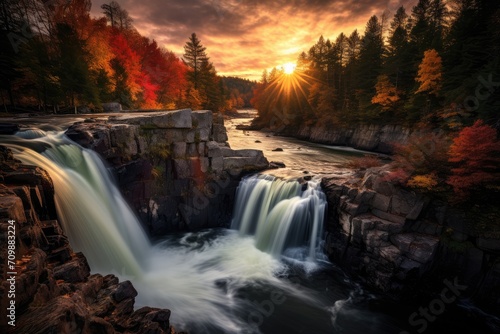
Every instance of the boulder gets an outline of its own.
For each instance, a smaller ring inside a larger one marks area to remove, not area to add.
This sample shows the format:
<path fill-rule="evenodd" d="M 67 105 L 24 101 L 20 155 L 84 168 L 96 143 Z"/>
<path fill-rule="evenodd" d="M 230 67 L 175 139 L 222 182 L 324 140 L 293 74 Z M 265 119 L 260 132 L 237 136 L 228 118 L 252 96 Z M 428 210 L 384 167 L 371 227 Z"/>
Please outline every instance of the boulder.
<path fill-rule="evenodd" d="M 202 128 L 211 129 L 213 125 L 213 115 L 212 111 L 208 110 L 197 110 L 192 112 L 192 127 L 195 128 L 200 129 Z"/>
<path fill-rule="evenodd" d="M 212 137 L 211 135 L 212 140 L 213 140 L 219 143 L 224 143 L 228 141 L 228 138 L 225 126 L 222 124 L 213 124 L 212 131 Z"/>
<path fill-rule="evenodd" d="M 180 109 L 182 110 L 167 111 L 155 112 L 138 115 L 129 114 L 109 119 L 109 123 L 134 124 L 148 128 L 171 129 L 189 129 L 193 128 L 192 119 L 192 113 L 191 109 Z"/>

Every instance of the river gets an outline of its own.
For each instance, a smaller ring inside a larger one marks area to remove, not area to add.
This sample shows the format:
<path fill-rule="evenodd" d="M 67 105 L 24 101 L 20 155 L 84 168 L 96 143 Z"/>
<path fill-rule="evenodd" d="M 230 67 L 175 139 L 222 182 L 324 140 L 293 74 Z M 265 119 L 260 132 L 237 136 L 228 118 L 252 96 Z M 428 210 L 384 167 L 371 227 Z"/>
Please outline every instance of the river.
<path fill-rule="evenodd" d="M 1 140 L 14 149 L 16 157 L 27 163 L 39 165 L 49 171 L 55 185 L 56 201 L 60 219 L 74 249 L 85 254 L 94 272 L 111 273 L 132 281 L 139 293 L 135 306 L 153 306 L 172 309 L 171 323 L 178 329 L 194 333 L 296 334 L 303 333 L 399 333 L 409 328 L 408 316 L 416 310 L 416 306 L 395 305 L 380 295 L 366 289 L 360 281 L 347 275 L 337 266 L 326 258 L 322 251 L 324 208 L 326 201 L 315 176 L 335 174 L 346 177 L 352 172 L 345 168 L 345 163 L 354 156 L 362 156 L 364 152 L 313 144 L 256 131 L 244 132 L 235 128 L 243 119 L 231 119 L 226 124 L 232 148 L 260 148 L 270 160 L 283 161 L 287 168 L 269 173 L 295 178 L 305 172 L 313 177 L 306 188 L 296 182 L 270 176 L 250 177 L 242 181 L 238 190 L 231 229 L 214 229 L 171 235 L 153 244 L 146 238 L 133 212 L 129 209 L 97 154 L 81 148 L 70 141 L 59 131 L 31 131 L 28 139 L 3 136 Z M 454 318 L 462 312 L 457 309 L 442 317 L 434 329 L 441 331 L 467 327 L 463 320 Z M 55 130 L 70 123 L 68 118 L 57 122 L 30 122 L 46 130 Z M 284 151 L 272 151 L 279 147 Z"/>

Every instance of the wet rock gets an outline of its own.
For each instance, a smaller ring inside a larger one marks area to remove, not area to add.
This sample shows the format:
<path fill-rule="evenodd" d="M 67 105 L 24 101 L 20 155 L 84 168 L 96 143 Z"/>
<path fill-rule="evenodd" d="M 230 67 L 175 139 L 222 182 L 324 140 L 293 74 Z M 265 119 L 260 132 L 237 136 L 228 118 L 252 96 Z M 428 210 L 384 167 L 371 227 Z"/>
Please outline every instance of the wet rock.
<path fill-rule="evenodd" d="M 16 218 L 16 250 L 17 254 L 16 271 L 16 325 L 14 333 L 142 333 L 149 332 L 171 334 L 176 332 L 169 324 L 170 311 L 150 308 L 145 312 L 133 313 L 134 299 L 137 293 L 129 281 L 120 283 L 117 277 L 110 275 L 103 277 L 97 274 L 90 276 L 90 269 L 83 254 L 73 252 L 58 222 L 52 219 L 46 220 L 40 219 L 40 214 L 46 216 L 47 211 L 55 210 L 53 202 L 49 202 L 44 194 L 53 194 L 53 186 L 40 170 L 22 167 L 14 169 L 16 176 L 7 179 L 15 183 L 0 184 L 0 217 L 5 218 L 0 220 L 0 240 L 6 243 L 8 230 L 8 219 Z M 6 294 L 1 293 L 0 304 L 2 309 L 8 305 Z M 6 263 L 6 252 L 0 252 L 0 267 Z M 3 328 L 6 319 L 1 319 L 0 324 Z M 20 180 L 27 180 L 28 184 L 22 184 Z M 39 213 L 40 206 L 46 209 Z M 0 289 L 5 291 L 5 284 Z M 24 217 L 19 213 L 23 211 Z"/>
<path fill-rule="evenodd" d="M 496 254 L 500 254 L 500 242 L 498 239 L 478 238 L 476 242 L 478 248 L 479 248 L 485 251 L 491 252 Z"/>
<path fill-rule="evenodd" d="M 112 294 L 113 297 L 115 301 L 120 302 L 128 298 L 134 298 L 137 296 L 137 292 L 130 281 L 125 281 L 120 283 L 116 289 Z"/>
<path fill-rule="evenodd" d="M 429 293 L 429 286 L 433 284 L 438 287 L 433 293 L 439 294 L 442 287 L 442 273 L 453 273 L 470 287 L 474 286 L 474 296 L 468 296 L 496 308 L 500 297 L 500 290 L 497 283 L 493 284 L 493 277 L 500 277 L 493 267 L 485 268 L 485 261 L 489 256 L 496 258 L 500 252 L 500 242 L 495 239 L 473 237 L 467 233 L 467 219 L 459 209 L 450 208 L 438 201 L 432 201 L 420 194 L 411 192 L 384 181 L 384 167 L 367 169 L 365 173 L 354 174 L 346 181 L 341 181 L 330 178 L 322 180 L 322 185 L 328 200 L 329 220 L 327 224 L 328 233 L 325 245 L 325 250 L 329 256 L 345 270 L 361 278 L 371 286 L 398 300 L 412 299 L 415 295 Z M 490 286 L 489 294 L 482 287 L 481 279 L 487 281 Z M 472 244 L 471 240 L 475 240 L 476 247 Z"/>
<path fill-rule="evenodd" d="M 271 161 L 269 164 L 269 168 L 272 169 L 285 168 L 286 166 L 283 162 L 275 161 Z"/>
<path fill-rule="evenodd" d="M 54 278 L 63 280 L 67 282 L 73 283 L 82 282 L 86 280 L 90 275 L 90 268 L 85 257 L 84 257 L 82 253 L 75 254 L 75 258 L 53 269 L 54 273 Z"/>
<path fill-rule="evenodd" d="M 16 132 L 20 130 L 20 128 L 18 124 L 8 123 L 0 123 L 0 135 L 12 135 L 16 133 Z"/>
<path fill-rule="evenodd" d="M 281 148 L 276 148 L 271 151 L 277 152 L 281 152 L 284 150 Z"/>

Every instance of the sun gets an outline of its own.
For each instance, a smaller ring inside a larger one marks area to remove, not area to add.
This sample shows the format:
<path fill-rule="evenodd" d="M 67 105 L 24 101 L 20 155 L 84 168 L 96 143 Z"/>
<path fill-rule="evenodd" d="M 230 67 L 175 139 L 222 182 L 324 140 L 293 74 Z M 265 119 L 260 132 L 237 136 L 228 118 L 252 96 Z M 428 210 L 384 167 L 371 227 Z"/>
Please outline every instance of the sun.
<path fill-rule="evenodd" d="M 282 66 L 284 73 L 288 75 L 292 74 L 295 70 L 296 66 L 296 64 L 292 62 L 287 62 L 289 63 L 286 63 Z"/>

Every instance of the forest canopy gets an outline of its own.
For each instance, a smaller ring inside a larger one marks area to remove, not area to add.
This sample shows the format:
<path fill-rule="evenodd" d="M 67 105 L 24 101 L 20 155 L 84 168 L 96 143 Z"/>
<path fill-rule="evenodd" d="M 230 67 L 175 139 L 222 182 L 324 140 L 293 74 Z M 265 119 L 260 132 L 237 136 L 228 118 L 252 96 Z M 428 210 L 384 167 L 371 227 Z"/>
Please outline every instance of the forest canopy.
<path fill-rule="evenodd" d="M 417 5 L 409 10 L 401 6 L 391 18 L 386 15 L 370 17 L 363 33 L 356 30 L 348 34 L 341 33 L 331 40 L 323 36 L 306 52 L 300 53 L 294 74 L 288 75 L 283 69 L 275 68 L 269 72 L 265 71 L 254 93 L 253 104 L 259 111 L 261 125 L 267 126 L 271 123 L 280 125 L 307 124 L 333 124 L 340 125 L 364 123 L 399 124 L 409 126 L 420 124 L 456 129 L 464 125 L 470 125 L 478 118 L 499 129 L 500 87 L 500 2 L 495 0 L 455 0 L 446 2 L 442 0 L 420 0 Z"/>
<path fill-rule="evenodd" d="M 18 107 L 57 112 L 67 108 L 83 107 L 87 110 L 101 110 L 101 104 L 107 102 L 118 102 L 126 109 L 172 109 L 188 107 L 221 111 L 247 105 L 249 98 L 234 87 L 226 87 L 226 80 L 221 80 L 207 54 L 206 49 L 195 33 L 186 37 L 185 53 L 181 59 L 170 51 L 158 45 L 156 41 L 142 35 L 135 29 L 129 13 L 116 2 L 112 1 L 101 6 L 102 16 L 94 19 L 90 16 L 91 0 L 54 0 L 50 1 L 32 0 L 5 0 L 0 3 L 0 93 L 5 110 L 14 110 Z M 194 60 L 193 55 L 201 51 L 201 57 Z"/>

